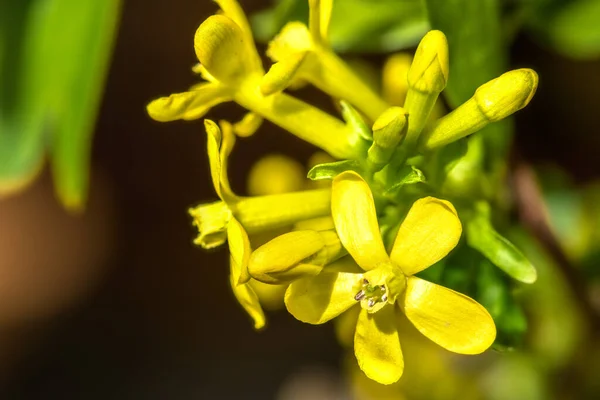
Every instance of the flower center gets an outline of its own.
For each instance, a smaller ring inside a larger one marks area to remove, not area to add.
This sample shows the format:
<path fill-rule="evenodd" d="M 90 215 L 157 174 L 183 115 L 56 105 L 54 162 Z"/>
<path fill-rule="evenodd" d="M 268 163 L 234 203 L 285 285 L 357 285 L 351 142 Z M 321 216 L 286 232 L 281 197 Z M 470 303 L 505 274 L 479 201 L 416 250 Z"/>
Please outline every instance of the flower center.
<path fill-rule="evenodd" d="M 362 307 L 375 312 L 375 310 L 373 310 L 378 303 L 383 303 L 382 306 L 387 302 L 388 298 L 387 289 L 385 284 L 379 285 L 372 285 L 367 279 L 363 279 L 361 288 L 354 297 L 355 301 L 360 301 Z"/>
<path fill-rule="evenodd" d="M 366 273 L 354 297 L 355 300 L 361 302 L 361 307 L 370 313 L 374 313 L 381 309 L 388 303 L 394 303 L 398 295 L 402 293 L 406 286 L 406 278 L 400 269 L 390 264 L 379 267 Z"/>

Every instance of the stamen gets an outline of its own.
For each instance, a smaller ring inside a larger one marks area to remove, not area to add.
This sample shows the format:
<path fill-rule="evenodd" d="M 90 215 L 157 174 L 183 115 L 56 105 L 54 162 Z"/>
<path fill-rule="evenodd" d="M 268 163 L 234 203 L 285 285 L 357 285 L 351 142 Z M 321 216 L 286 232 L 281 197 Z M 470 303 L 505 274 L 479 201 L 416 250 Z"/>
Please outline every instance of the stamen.
<path fill-rule="evenodd" d="M 387 293 L 385 294 L 383 294 L 381 298 L 382 303 L 383 302 L 386 302 L 388 298 Z"/>
<path fill-rule="evenodd" d="M 356 301 L 360 301 L 365 298 L 366 294 L 364 290 L 360 290 L 354 297 L 354 298 Z"/>
<path fill-rule="evenodd" d="M 374 306 L 376 302 L 377 301 L 373 298 L 370 298 L 368 301 L 368 307 L 370 308 Z"/>

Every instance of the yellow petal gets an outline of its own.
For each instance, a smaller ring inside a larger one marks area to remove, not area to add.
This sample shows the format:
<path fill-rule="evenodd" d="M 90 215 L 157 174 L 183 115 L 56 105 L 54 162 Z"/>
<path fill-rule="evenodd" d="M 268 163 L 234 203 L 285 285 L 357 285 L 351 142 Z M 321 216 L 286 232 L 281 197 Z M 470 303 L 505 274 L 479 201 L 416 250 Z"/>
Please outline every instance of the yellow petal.
<path fill-rule="evenodd" d="M 362 309 L 361 307 L 351 307 L 351 308 L 334 319 L 334 327 L 337 340 L 341 345 L 348 348 L 352 348 L 354 341 L 354 337 L 356 329 L 358 317 Z"/>
<path fill-rule="evenodd" d="M 230 253 L 230 257 L 232 265 L 232 275 L 235 271 L 235 281 L 238 285 L 246 283 L 250 280 L 250 275 L 248 269 L 249 261 L 251 253 L 251 249 L 249 239 L 247 234 L 243 227 L 234 217 L 230 219 L 227 229 L 227 236 Z M 235 262 L 235 269 L 234 269 L 233 265 Z"/>
<path fill-rule="evenodd" d="M 354 340 L 354 350 L 360 368 L 368 377 L 382 384 L 390 384 L 399 380 L 403 372 L 404 364 L 393 306 L 389 305 L 372 314 L 362 308 L 358 318 Z"/>
<path fill-rule="evenodd" d="M 307 55 L 307 52 L 300 52 L 292 54 L 278 62 L 272 65 L 268 72 L 263 76 L 260 86 L 261 93 L 266 96 L 285 90 L 293 83 L 297 73 L 304 61 Z"/>
<path fill-rule="evenodd" d="M 252 112 L 247 112 L 242 119 L 233 125 L 233 131 L 237 136 L 244 137 L 248 137 L 253 135 L 260 127 L 263 121 L 263 118 L 257 114 Z"/>
<path fill-rule="evenodd" d="M 326 44 L 333 4 L 333 0 L 309 0 L 309 24 L 312 37 L 315 42 Z"/>
<path fill-rule="evenodd" d="M 150 117 L 157 121 L 166 122 L 181 119 L 187 120 L 200 118 L 213 107 L 223 102 L 230 101 L 231 99 L 228 89 L 219 84 L 213 83 L 205 83 L 200 85 L 195 86 L 193 90 L 187 92 L 179 93 L 157 99 L 147 105 L 147 111 Z"/>
<path fill-rule="evenodd" d="M 493 319 L 484 307 L 469 297 L 457 292 L 415 277 L 408 277 L 404 299 L 400 301 L 400 306 L 408 318 L 419 331 L 434 342 L 448 350 L 463 354 L 479 354 L 491 346 L 495 339 L 496 331 Z"/>
<path fill-rule="evenodd" d="M 235 276 L 240 274 L 236 269 L 235 263 L 231 260 L 230 284 L 237 300 L 254 321 L 254 328 L 258 330 L 264 327 L 266 323 L 265 315 L 260 305 L 259 300 L 255 292 L 248 284 L 238 285 Z"/>
<path fill-rule="evenodd" d="M 290 22 L 284 26 L 278 35 L 270 42 L 266 53 L 269 58 L 276 62 L 283 60 L 294 54 L 305 52 L 312 48 L 312 42 L 310 34 L 307 27 L 303 23 L 297 22 Z"/>
<path fill-rule="evenodd" d="M 206 249 L 215 248 L 226 242 L 227 236 L 227 228 L 232 216 L 230 208 L 222 200 L 207 204 L 202 204 L 196 207 L 189 209 L 189 213 L 193 218 L 193 224 L 198 228 L 199 234 L 194 243 L 201 246 Z"/>
<path fill-rule="evenodd" d="M 454 207 L 450 202 L 431 197 L 427 197 L 418 200 L 413 204 L 401 226 L 396 237 L 390 257 L 395 264 L 400 267 L 407 276 L 412 275 L 432 265 L 447 255 L 457 244 L 461 235 L 462 227 Z"/>
<path fill-rule="evenodd" d="M 390 104 L 396 106 L 401 106 L 404 104 L 408 88 L 407 76 L 412 62 L 412 55 L 405 53 L 398 53 L 390 56 L 384 63 L 382 74 L 382 93 L 385 100 Z"/>
<path fill-rule="evenodd" d="M 243 10 L 240 5 L 236 0 L 215 0 L 215 1 L 223 11 L 225 15 L 233 20 L 240 28 L 244 36 L 245 44 L 247 45 L 249 54 L 253 55 L 252 60 L 253 66 L 252 64 L 253 69 L 262 71 L 262 63 L 256 49 L 250 25 Z"/>
<path fill-rule="evenodd" d="M 298 320 L 312 324 L 322 324 L 334 318 L 357 303 L 354 297 L 363 278 L 363 274 L 358 274 L 346 272 L 332 272 L 324 271 L 316 276 L 297 280 L 290 284 L 285 296 L 285 303 L 288 311 Z"/>
<path fill-rule="evenodd" d="M 253 72 L 254 56 L 246 42 L 244 34 L 238 25 L 231 19 L 223 15 L 213 15 L 204 21 L 196 32 L 194 42 L 195 51 L 199 61 L 211 75 L 221 82 L 228 84 L 236 83 Z"/>
<path fill-rule="evenodd" d="M 368 270 L 389 262 L 389 258 L 386 252 L 381 237 L 373 197 L 369 186 L 357 173 L 349 171 L 340 174 L 334 178 L 332 186 L 332 214 L 338 235 L 344 246 L 361 268 Z"/>
<path fill-rule="evenodd" d="M 225 121 L 221 121 L 221 125 L 225 129 L 221 130 L 215 122 L 208 119 L 204 121 L 207 134 L 207 149 L 209 160 L 211 176 L 214 188 L 220 198 L 226 202 L 231 202 L 235 200 L 235 196 L 232 192 L 229 185 L 227 173 L 227 163 L 229 155 L 233 147 L 235 141 L 235 137 L 232 132 L 231 125 Z"/>

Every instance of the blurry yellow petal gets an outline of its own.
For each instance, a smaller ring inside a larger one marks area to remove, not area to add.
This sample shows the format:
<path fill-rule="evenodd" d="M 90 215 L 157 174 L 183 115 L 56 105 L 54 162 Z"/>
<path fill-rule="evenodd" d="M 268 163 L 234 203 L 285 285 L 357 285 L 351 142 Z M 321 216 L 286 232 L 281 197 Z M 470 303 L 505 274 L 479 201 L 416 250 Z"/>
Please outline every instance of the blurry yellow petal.
<path fill-rule="evenodd" d="M 238 25 L 231 19 L 222 15 L 212 15 L 202 23 L 196 32 L 194 42 L 195 51 L 199 61 L 206 69 L 209 73 L 221 82 L 226 83 L 235 83 L 252 73 L 252 67 L 254 64 L 254 56 L 247 45 L 246 40 L 242 31 Z"/>
<path fill-rule="evenodd" d="M 363 308 L 360 307 L 353 307 L 334 319 L 334 325 L 336 337 L 339 343 L 343 346 L 349 348 L 353 346 L 357 322 L 359 314 Z"/>
<path fill-rule="evenodd" d="M 333 272 L 323 271 L 318 276 L 299 279 L 290 284 L 285 296 L 285 303 L 288 311 L 298 320 L 312 324 L 322 324 L 334 318 L 357 303 L 354 297 L 363 278 L 362 274 L 343 272 Z"/>
<path fill-rule="evenodd" d="M 247 112 L 242 119 L 233 125 L 233 131 L 237 136 L 244 137 L 248 137 L 253 135 L 259 128 L 263 122 L 263 118 L 257 114 L 252 112 Z"/>
<path fill-rule="evenodd" d="M 311 49 L 312 45 L 311 37 L 307 27 L 303 23 L 297 22 L 290 22 L 284 26 L 278 35 L 270 42 L 266 53 L 269 58 L 276 62 L 283 60 L 294 54 L 305 52 Z"/>
<path fill-rule="evenodd" d="M 309 27 L 314 41 L 319 43 L 326 44 L 333 3 L 333 0 L 309 0 Z"/>
<path fill-rule="evenodd" d="M 232 259 L 231 264 L 230 283 L 236 298 L 240 304 L 246 311 L 254 321 L 254 328 L 258 330 L 265 326 L 266 322 L 265 316 L 260 304 L 257 296 L 253 289 L 248 284 L 238 285 L 235 276 L 239 275 L 239 271 L 234 270 L 238 267 Z"/>
<path fill-rule="evenodd" d="M 399 380 L 403 372 L 404 364 L 393 306 L 389 304 L 374 314 L 362 309 L 359 315 L 354 340 L 354 350 L 360 368 L 368 377 L 382 384 L 390 384 Z"/>
<path fill-rule="evenodd" d="M 284 300 L 285 291 L 287 290 L 288 285 L 278 285 L 268 284 L 252 279 L 248 283 L 258 297 L 261 305 L 265 310 L 272 311 L 277 311 L 282 309 L 285 307 Z"/>
<path fill-rule="evenodd" d="M 252 196 L 278 194 L 301 190 L 307 180 L 303 166 L 299 162 L 292 158 L 281 154 L 270 154 L 263 157 L 252 166 L 248 178 L 248 193 Z M 311 227 L 296 229 L 312 229 Z"/>
<path fill-rule="evenodd" d="M 243 10 L 240 5 L 236 0 L 215 0 L 215 1 L 223 11 L 225 15 L 233 20 L 239 27 L 243 33 L 245 42 L 248 48 L 249 54 L 253 55 L 252 60 L 254 69 L 262 71 L 262 63 L 256 49 L 250 25 Z"/>
<path fill-rule="evenodd" d="M 407 317 L 420 332 L 434 342 L 448 350 L 463 354 L 479 354 L 491 346 L 495 339 L 496 329 L 492 318 L 485 308 L 474 300 L 460 293 L 415 277 L 409 277 L 404 299 L 400 301 L 400 306 Z"/>
<path fill-rule="evenodd" d="M 396 106 L 402 106 L 404 103 L 408 89 L 407 75 L 412 61 L 412 55 L 405 53 L 398 53 L 390 56 L 385 62 L 382 73 L 382 92 L 384 99 L 390 104 Z"/>
<path fill-rule="evenodd" d="M 260 86 L 261 93 L 266 96 L 282 91 L 288 88 L 294 81 L 295 76 L 298 70 L 301 66 L 307 55 L 307 52 L 300 52 L 292 54 L 278 62 L 272 65 L 268 72 L 263 76 Z"/>
<path fill-rule="evenodd" d="M 157 99 L 147 105 L 147 111 L 150 117 L 156 121 L 165 122 L 181 119 L 186 119 L 186 120 L 199 118 L 207 112 L 213 107 L 223 102 L 231 100 L 228 89 L 221 85 L 213 83 L 206 83 L 195 86 L 193 90 L 187 92 L 179 93 Z"/>
<path fill-rule="evenodd" d="M 418 200 L 413 204 L 401 226 L 396 237 L 390 257 L 395 264 L 400 267 L 407 276 L 412 275 L 432 265 L 447 255 L 457 244 L 461 235 L 462 227 L 454 207 L 450 202 L 431 197 L 427 197 Z"/>
<path fill-rule="evenodd" d="M 375 207 L 371 191 L 367 183 L 356 172 L 343 172 L 334 178 L 332 186 L 332 197 L 331 204 L 333 217 L 339 238 L 344 246 L 361 268 L 368 270 L 389 262 L 389 258 L 385 250 L 379 229 Z"/>
<path fill-rule="evenodd" d="M 248 271 L 248 266 L 251 253 L 250 243 L 246 232 L 240 223 L 235 218 L 231 218 L 227 228 L 227 237 L 232 265 L 232 274 L 236 271 L 234 276 L 236 284 L 242 284 L 248 282 L 250 279 L 250 275 Z M 235 269 L 233 266 L 235 262 Z"/>

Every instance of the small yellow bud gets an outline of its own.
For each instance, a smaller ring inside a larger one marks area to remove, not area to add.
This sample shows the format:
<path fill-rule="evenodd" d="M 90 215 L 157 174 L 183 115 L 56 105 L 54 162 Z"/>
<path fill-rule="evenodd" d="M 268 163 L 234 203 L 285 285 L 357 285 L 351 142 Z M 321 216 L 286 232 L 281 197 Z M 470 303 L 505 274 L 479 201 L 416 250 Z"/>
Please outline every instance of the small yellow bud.
<path fill-rule="evenodd" d="M 478 88 L 474 96 L 456 109 L 427 127 L 421 136 L 418 147 L 422 151 L 428 151 L 446 145 L 481 129 L 489 123 L 498 121 L 510 115 L 526 106 L 534 95 L 537 88 L 538 78 L 537 73 L 530 69 L 519 69 L 508 72 Z"/>
<path fill-rule="evenodd" d="M 314 255 L 325 246 L 325 242 L 319 232 L 307 230 L 305 231 L 295 231 L 279 236 L 260 247 L 253 252 L 249 262 L 248 268 L 251 275 L 256 279 L 262 282 L 274 284 L 279 284 L 291 280 L 303 274 L 317 275 L 321 270 L 321 266 L 306 264 L 302 264 L 302 261 Z"/>
<path fill-rule="evenodd" d="M 408 88 L 407 76 L 413 59 L 412 55 L 405 53 L 397 53 L 389 57 L 385 62 L 382 73 L 383 84 L 382 85 L 383 98 L 390 104 L 399 106 L 404 104 Z"/>
<path fill-rule="evenodd" d="M 530 69 L 525 68 L 510 71 L 497 78 L 492 80 L 481 86 L 476 91 L 474 97 L 480 110 L 490 122 L 498 121 L 525 107 L 530 102 L 536 91 L 538 84 L 538 76 L 536 72 Z"/>
<path fill-rule="evenodd" d="M 395 148 L 401 141 L 406 133 L 407 125 L 407 115 L 404 109 L 400 107 L 391 107 L 384 111 L 375 122 L 372 128 L 374 141 L 381 147 L 386 149 Z"/>
<path fill-rule="evenodd" d="M 379 170 L 385 166 L 392 157 L 397 146 L 399 145 L 406 135 L 408 127 L 407 120 L 407 114 L 403 108 L 399 107 L 390 107 L 376 120 L 372 128 L 373 132 L 373 143 L 368 152 L 368 162 L 372 165 L 374 170 Z"/>
<path fill-rule="evenodd" d="M 434 93 L 440 93 L 445 87 L 448 79 L 449 71 L 449 67 L 448 46 L 446 37 L 441 31 L 433 30 L 426 34 L 419 44 L 412 64 L 408 73 L 408 83 L 410 87 L 421 92 Z"/>

